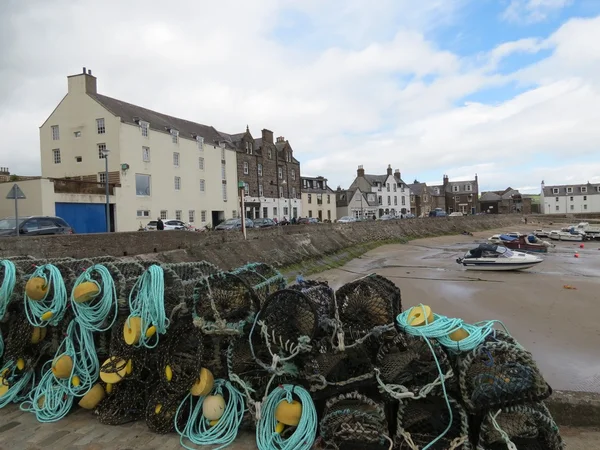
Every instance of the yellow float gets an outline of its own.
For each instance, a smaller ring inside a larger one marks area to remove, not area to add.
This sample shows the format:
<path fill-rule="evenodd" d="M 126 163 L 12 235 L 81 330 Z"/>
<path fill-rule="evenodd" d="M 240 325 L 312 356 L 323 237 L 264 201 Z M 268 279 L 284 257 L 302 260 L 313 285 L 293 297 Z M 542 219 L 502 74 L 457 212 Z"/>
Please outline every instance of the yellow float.
<path fill-rule="evenodd" d="M 408 315 L 407 319 L 407 323 L 412 326 L 416 327 L 425 325 L 434 322 L 435 318 L 434 314 L 430 307 L 426 305 L 412 307 Z M 468 331 L 463 328 L 459 328 L 454 331 L 448 335 L 450 339 L 457 342 L 469 336 Z"/>
<path fill-rule="evenodd" d="M 168 364 L 165 368 L 165 376 L 168 382 L 169 380 L 169 383 L 172 379 L 173 374 L 172 371 L 171 367 Z"/>
<path fill-rule="evenodd" d="M 21 358 L 19 358 L 16 365 L 18 370 L 22 371 L 24 369 L 25 365 L 25 361 Z"/>
<path fill-rule="evenodd" d="M 208 395 L 204 400 L 202 406 L 203 415 L 207 420 L 212 421 L 217 421 L 223 416 L 225 409 L 225 401 L 222 395 Z"/>
<path fill-rule="evenodd" d="M 119 382 L 126 376 L 127 372 L 127 363 L 125 360 L 115 357 L 111 357 L 102 364 L 100 371 L 100 379 L 108 384 L 114 384 Z"/>
<path fill-rule="evenodd" d="M 53 375 L 57 378 L 69 378 L 73 369 L 73 362 L 72 358 L 68 355 L 64 354 L 54 360 L 51 368 Z"/>
<path fill-rule="evenodd" d="M 30 300 L 37 301 L 43 300 L 47 296 L 49 286 L 44 278 L 40 277 L 31 277 L 27 282 L 25 288 L 25 292 L 27 296 Z"/>
<path fill-rule="evenodd" d="M 283 430 L 285 425 L 290 426 L 296 426 L 299 424 L 302 414 L 302 404 L 294 399 L 291 403 L 286 400 L 282 400 L 277 406 L 275 413 L 275 418 L 277 422 L 275 431 L 280 434 Z"/>
<path fill-rule="evenodd" d="M 54 315 L 55 314 L 51 311 L 48 311 L 41 315 L 41 320 L 46 321 L 50 320 Z"/>
<path fill-rule="evenodd" d="M 83 396 L 79 402 L 79 406 L 85 409 L 90 410 L 94 409 L 105 397 L 105 392 L 101 384 L 98 383 L 92 387 L 88 393 Z"/>
<path fill-rule="evenodd" d="M 9 390 L 10 388 L 10 384 L 9 386 L 8 381 L 5 380 L 3 376 L 0 376 L 0 398 L 6 394 Z"/>
<path fill-rule="evenodd" d="M 156 332 L 156 327 L 153 325 L 147 329 L 145 334 L 146 338 L 151 338 Z"/>
<path fill-rule="evenodd" d="M 100 289 L 96 283 L 89 281 L 84 281 L 75 287 L 73 291 L 73 298 L 76 303 L 82 303 L 87 302 L 91 300 L 100 294 Z"/>
<path fill-rule="evenodd" d="M 142 322 L 141 317 L 133 316 L 128 318 L 125 322 L 123 332 L 124 339 L 126 344 L 130 345 L 134 345 L 140 342 L 139 341 L 141 336 Z"/>
<path fill-rule="evenodd" d="M 107 383 L 105 389 L 105 390 L 107 394 L 111 394 L 112 393 L 113 385 L 111 383 Z"/>
<path fill-rule="evenodd" d="M 74 387 L 78 387 L 80 384 L 80 378 L 76 375 L 72 377 L 71 382 L 72 383 Z"/>
<path fill-rule="evenodd" d="M 199 377 L 196 381 L 192 387 L 190 391 L 193 396 L 205 396 L 209 394 L 212 390 L 214 386 L 214 377 L 212 373 L 206 368 L 202 368 L 200 372 Z"/>
<path fill-rule="evenodd" d="M 46 327 L 34 327 L 32 333 L 32 335 L 30 341 L 32 344 L 36 344 L 43 340 L 46 337 L 47 331 Z"/>

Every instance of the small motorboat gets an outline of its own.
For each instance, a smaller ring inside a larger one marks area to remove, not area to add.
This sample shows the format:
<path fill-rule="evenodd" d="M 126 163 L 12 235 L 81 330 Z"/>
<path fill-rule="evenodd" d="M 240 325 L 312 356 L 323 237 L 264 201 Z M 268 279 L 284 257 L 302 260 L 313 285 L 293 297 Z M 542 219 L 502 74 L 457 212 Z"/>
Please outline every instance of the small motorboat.
<path fill-rule="evenodd" d="M 573 226 L 569 227 L 563 228 L 559 230 L 554 230 L 550 231 L 549 236 L 550 239 L 562 241 L 583 241 L 587 239 L 585 233 L 577 230 Z"/>
<path fill-rule="evenodd" d="M 502 244 L 507 248 L 514 250 L 520 250 L 524 251 L 531 252 L 547 253 L 549 247 L 554 247 L 555 245 L 547 241 L 542 240 L 535 236 L 532 234 L 528 236 L 523 235 L 518 238 L 506 239 L 502 236 L 501 237 L 503 240 Z"/>
<path fill-rule="evenodd" d="M 546 231 L 542 229 L 535 229 L 533 233 L 534 235 L 540 238 L 549 238 L 549 231 Z"/>
<path fill-rule="evenodd" d="M 467 251 L 463 257 L 456 260 L 456 262 L 463 265 L 466 270 L 506 271 L 520 270 L 530 268 L 540 263 L 544 260 L 538 256 L 512 250 L 500 245 L 480 244 L 477 248 Z"/>

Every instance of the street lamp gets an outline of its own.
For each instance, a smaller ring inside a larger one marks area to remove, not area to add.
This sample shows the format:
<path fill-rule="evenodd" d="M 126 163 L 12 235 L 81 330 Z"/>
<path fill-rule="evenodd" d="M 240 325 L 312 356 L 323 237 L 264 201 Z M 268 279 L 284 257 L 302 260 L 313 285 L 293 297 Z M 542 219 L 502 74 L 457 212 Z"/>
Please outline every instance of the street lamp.
<path fill-rule="evenodd" d="M 108 157 L 111 150 L 104 148 L 102 151 L 105 161 L 105 185 L 106 207 L 106 231 L 110 233 L 110 209 L 109 190 L 109 186 L 108 182 L 109 178 L 108 167 Z"/>

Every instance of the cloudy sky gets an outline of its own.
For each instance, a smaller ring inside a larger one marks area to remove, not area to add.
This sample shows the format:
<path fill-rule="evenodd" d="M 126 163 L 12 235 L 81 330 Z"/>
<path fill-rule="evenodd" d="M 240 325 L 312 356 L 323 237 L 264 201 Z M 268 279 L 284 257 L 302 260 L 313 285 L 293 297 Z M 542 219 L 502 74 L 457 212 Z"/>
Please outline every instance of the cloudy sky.
<path fill-rule="evenodd" d="M 404 181 L 440 182 L 445 172 L 453 179 L 468 179 L 478 172 L 481 191 L 510 186 L 537 193 L 542 179 L 551 184 L 600 181 L 600 1 L 596 0 L 227 0 L 211 2 L 205 0 L 143 1 L 4 0 L 0 18 L 0 80 L 0 164 L 19 174 L 40 174 L 38 129 L 66 92 L 66 75 L 80 72 L 83 65 L 94 70 L 102 94 L 235 133 L 244 130 L 247 123 L 256 137 L 264 127 L 289 139 L 305 175 L 325 175 L 333 186 L 350 184 L 360 163 L 370 173 L 383 173 L 388 164 L 401 170 Z"/>

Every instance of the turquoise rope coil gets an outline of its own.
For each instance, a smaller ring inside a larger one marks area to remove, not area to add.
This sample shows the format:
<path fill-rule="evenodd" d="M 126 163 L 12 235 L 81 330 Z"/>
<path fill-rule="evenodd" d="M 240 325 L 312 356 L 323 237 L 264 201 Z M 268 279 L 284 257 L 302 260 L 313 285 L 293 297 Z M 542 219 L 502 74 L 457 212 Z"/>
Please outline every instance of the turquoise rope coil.
<path fill-rule="evenodd" d="M 91 331 L 102 332 L 109 330 L 113 325 L 116 319 L 118 311 L 118 302 L 115 284 L 113 279 L 108 269 L 100 263 L 85 270 L 77 279 L 72 290 L 70 300 L 75 314 L 80 325 Z M 84 282 L 92 282 L 97 286 L 100 292 L 100 300 L 92 299 L 90 302 L 78 303 L 74 300 L 74 294 L 75 288 Z M 92 278 L 94 272 L 99 273 L 101 280 L 100 284 Z M 103 325 L 112 310 L 113 314 L 112 320 L 103 327 Z"/>
<path fill-rule="evenodd" d="M 61 273 L 57 267 L 51 264 L 48 264 L 37 267 L 31 277 L 39 277 L 45 280 L 45 283 L 51 285 L 43 299 L 39 301 L 35 301 L 29 298 L 25 292 L 24 296 L 25 310 L 27 318 L 33 326 L 42 327 L 49 325 L 55 326 L 59 324 L 63 317 L 66 309 L 67 301 L 67 293 L 64 281 Z M 41 320 L 42 315 L 50 311 L 54 315 L 48 320 Z M 51 300 L 47 300 L 51 290 L 52 290 Z"/>
<path fill-rule="evenodd" d="M 187 440 L 197 445 L 221 445 L 213 450 L 223 449 L 232 443 L 237 436 L 245 412 L 244 397 L 228 380 L 216 379 L 213 389 L 209 395 L 223 395 L 226 390 L 228 397 L 224 413 L 216 425 L 211 427 L 208 420 L 202 416 L 203 403 L 207 396 L 199 397 L 196 402 L 190 392 L 178 407 L 175 419 L 175 428 L 180 437 L 180 442 L 183 447 L 189 450 L 196 450 L 183 442 Z M 185 408 L 189 402 L 190 415 L 183 431 L 177 427 L 179 413 Z"/>
<path fill-rule="evenodd" d="M 65 355 L 70 357 L 73 363 L 73 368 L 68 378 L 58 378 L 54 377 L 57 383 L 61 384 L 68 393 L 73 396 L 83 396 L 92 388 L 98 379 L 100 371 L 99 361 L 97 356 L 92 332 L 81 325 L 77 319 L 68 324 L 67 335 L 60 345 L 51 364 L 51 368 L 59 358 Z M 75 376 L 79 377 L 79 385 L 75 386 L 73 382 Z"/>
<path fill-rule="evenodd" d="M 39 422 L 46 423 L 56 422 L 66 416 L 72 408 L 74 397 L 54 376 L 51 370 L 52 361 L 47 361 L 42 368 L 43 375 L 38 385 L 30 393 L 28 401 L 23 402 L 20 406 L 21 410 L 35 413 L 36 417 Z"/>
<path fill-rule="evenodd" d="M 315 442 L 318 421 L 315 407 L 310 395 L 306 390 L 299 386 L 286 384 L 278 386 L 267 397 L 261 408 L 261 416 L 256 428 L 256 439 L 259 450 L 310 450 Z M 300 421 L 293 433 L 287 438 L 283 438 L 280 434 L 275 432 L 277 421 L 275 417 L 275 412 L 279 404 L 284 401 L 292 402 L 294 396 L 297 396 L 302 406 L 302 413 Z"/>
<path fill-rule="evenodd" d="M 159 334 L 165 334 L 170 322 L 166 316 L 164 304 L 164 271 L 160 266 L 152 265 L 142 275 L 137 281 L 132 290 L 129 297 L 130 314 L 127 320 L 127 325 L 130 326 L 130 321 L 131 317 L 141 317 L 141 333 L 139 342 L 136 346 L 143 346 L 147 348 L 155 348 L 159 340 Z M 152 344 L 153 336 L 147 337 L 146 332 L 152 326 L 156 326 L 156 338 Z"/>
<path fill-rule="evenodd" d="M 0 265 L 4 267 L 4 277 L 0 286 L 0 322 L 4 318 L 7 309 L 12 297 L 16 283 L 16 268 L 13 262 L 9 260 L 0 260 Z M 4 352 L 4 344 L 2 335 L 0 331 L 0 359 Z"/>
<path fill-rule="evenodd" d="M 8 391 L 0 397 L 0 409 L 11 403 L 17 403 L 26 399 L 29 392 L 30 385 L 35 385 L 35 376 L 33 370 L 22 372 L 17 369 L 16 365 L 13 361 L 9 361 L 4 365 L 0 371 L 0 374 L 5 374 L 3 377 L 3 384 L 9 386 Z"/>

